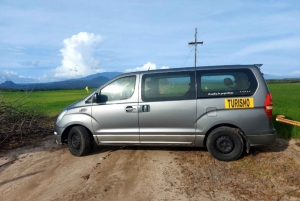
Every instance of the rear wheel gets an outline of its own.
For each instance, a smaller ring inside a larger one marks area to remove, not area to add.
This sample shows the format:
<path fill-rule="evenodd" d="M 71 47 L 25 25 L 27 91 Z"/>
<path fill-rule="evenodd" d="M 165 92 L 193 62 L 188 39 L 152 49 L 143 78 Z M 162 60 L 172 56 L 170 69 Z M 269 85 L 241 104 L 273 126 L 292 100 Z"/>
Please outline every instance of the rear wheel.
<path fill-rule="evenodd" d="M 224 161 L 231 161 L 236 160 L 240 157 L 243 152 L 244 148 L 244 143 L 242 137 L 237 131 L 232 128 L 228 127 L 221 127 L 214 129 L 208 136 L 206 145 L 208 150 L 212 156 L 219 160 Z"/>
<path fill-rule="evenodd" d="M 68 137 L 68 146 L 71 153 L 75 156 L 83 156 L 87 154 L 92 150 L 93 146 L 93 141 L 89 134 L 87 129 L 81 126 L 74 126 L 70 131 Z"/>

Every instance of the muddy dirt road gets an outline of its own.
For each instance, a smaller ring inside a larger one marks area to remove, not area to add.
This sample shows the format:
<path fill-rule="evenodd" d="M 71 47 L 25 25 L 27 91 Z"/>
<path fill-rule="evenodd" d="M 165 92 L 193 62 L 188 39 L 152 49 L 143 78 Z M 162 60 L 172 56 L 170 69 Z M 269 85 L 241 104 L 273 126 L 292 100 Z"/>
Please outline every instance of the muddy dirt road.
<path fill-rule="evenodd" d="M 8 201 L 13 200 L 118 200 L 220 200 L 300 200 L 300 142 L 293 140 L 289 141 L 278 139 L 274 145 L 264 148 L 252 148 L 250 153 L 239 160 L 234 162 L 221 162 L 213 159 L 205 149 L 170 148 L 152 147 L 100 147 L 88 156 L 78 158 L 71 155 L 65 145 L 63 146 L 54 144 L 52 139 L 47 139 L 33 146 L 20 148 L 0 153 L 0 200 Z"/>

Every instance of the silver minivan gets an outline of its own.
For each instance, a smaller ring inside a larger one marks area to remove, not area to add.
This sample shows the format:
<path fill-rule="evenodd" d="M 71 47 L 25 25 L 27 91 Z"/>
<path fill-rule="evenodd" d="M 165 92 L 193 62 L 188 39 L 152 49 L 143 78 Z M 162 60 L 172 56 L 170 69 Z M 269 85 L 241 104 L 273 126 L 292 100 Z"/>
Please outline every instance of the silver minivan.
<path fill-rule="evenodd" d="M 192 68 L 179 68 L 128 73 L 116 77 L 85 98 L 65 108 L 59 116 L 56 123 L 54 135 L 58 143 L 67 143 L 71 153 L 76 156 L 82 156 L 87 154 L 93 149 L 94 145 L 141 145 L 166 146 L 207 147 L 210 154 L 218 160 L 229 161 L 238 159 L 244 151 L 249 152 L 250 146 L 271 145 L 276 139 L 276 132 L 272 124 L 272 98 L 260 69 L 261 65 L 241 65 L 211 66 Z"/>

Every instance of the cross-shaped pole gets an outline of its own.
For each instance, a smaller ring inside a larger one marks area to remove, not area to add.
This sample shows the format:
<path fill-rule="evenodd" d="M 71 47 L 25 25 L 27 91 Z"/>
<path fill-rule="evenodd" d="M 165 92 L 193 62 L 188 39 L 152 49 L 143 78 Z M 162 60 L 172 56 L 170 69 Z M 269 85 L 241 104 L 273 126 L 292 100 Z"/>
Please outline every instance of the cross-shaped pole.
<path fill-rule="evenodd" d="M 197 42 L 197 28 L 195 28 L 195 42 L 190 42 L 187 44 L 192 45 L 196 46 L 195 47 L 195 64 L 194 64 L 196 68 L 196 63 L 197 61 L 196 59 L 197 55 L 196 57 L 197 53 L 197 45 L 199 44 L 203 44 L 203 41 L 199 42 Z"/>

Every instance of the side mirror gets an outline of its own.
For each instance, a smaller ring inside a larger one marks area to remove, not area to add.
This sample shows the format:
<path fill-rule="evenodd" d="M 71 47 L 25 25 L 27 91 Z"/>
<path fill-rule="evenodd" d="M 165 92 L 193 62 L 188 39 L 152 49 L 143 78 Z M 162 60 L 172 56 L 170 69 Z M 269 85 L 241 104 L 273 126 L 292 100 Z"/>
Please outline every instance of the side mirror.
<path fill-rule="evenodd" d="M 100 95 L 99 98 L 100 99 L 99 102 L 104 103 L 108 101 L 108 97 L 105 95 Z"/>
<path fill-rule="evenodd" d="M 95 103 L 103 103 L 107 102 L 108 99 L 106 95 L 103 95 L 96 93 L 93 95 L 92 102 Z"/>
<path fill-rule="evenodd" d="M 99 99 L 98 101 L 99 97 L 98 93 L 96 93 L 93 95 L 92 102 L 94 103 L 98 103 Z"/>

